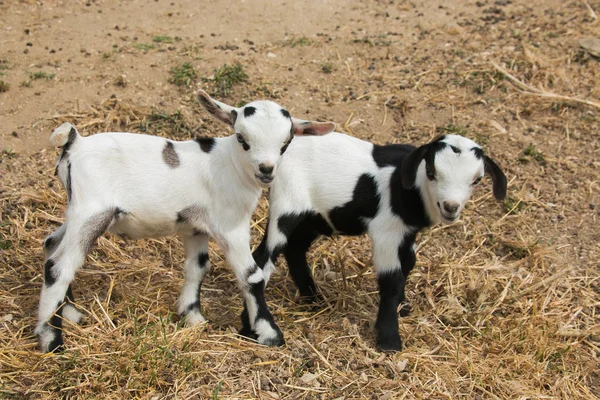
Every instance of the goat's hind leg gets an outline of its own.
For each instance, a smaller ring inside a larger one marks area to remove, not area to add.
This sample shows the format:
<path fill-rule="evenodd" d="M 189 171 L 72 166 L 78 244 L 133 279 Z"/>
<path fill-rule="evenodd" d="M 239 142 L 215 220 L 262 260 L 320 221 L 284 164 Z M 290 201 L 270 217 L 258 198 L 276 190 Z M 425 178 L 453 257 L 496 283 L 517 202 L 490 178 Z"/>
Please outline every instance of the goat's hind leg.
<path fill-rule="evenodd" d="M 67 301 L 62 308 L 62 316 L 73 323 L 78 324 L 82 318 L 82 314 L 75 305 L 75 300 L 72 291 L 72 285 L 69 285 L 66 294 L 66 299 Z M 63 224 L 54 232 L 45 238 L 43 244 L 46 261 L 50 258 L 62 241 L 66 230 L 66 224 Z"/>
<path fill-rule="evenodd" d="M 308 221 L 302 221 L 290 236 L 284 251 L 284 255 L 292 278 L 300 294 L 300 300 L 305 303 L 313 305 L 317 305 L 322 302 L 322 298 L 319 293 L 312 277 L 312 273 L 308 264 L 306 254 L 312 243 L 318 236 L 317 232 L 313 230 Z"/>
<path fill-rule="evenodd" d="M 210 263 L 208 255 L 208 236 L 201 234 L 184 237 L 184 246 L 186 255 L 185 264 L 185 279 L 183 288 L 178 303 L 178 312 L 181 317 L 185 317 L 186 326 L 193 326 L 206 321 L 201 313 L 200 302 L 200 295 L 202 282 L 210 269 Z"/>
<path fill-rule="evenodd" d="M 401 263 L 402 271 L 405 279 L 408 279 L 409 274 L 413 269 L 415 265 L 416 261 L 415 248 L 415 242 L 416 234 L 408 235 L 400 246 L 398 251 Z M 412 308 L 409 302 L 407 302 L 405 297 L 401 300 L 401 304 L 399 313 L 401 317 L 406 317 L 412 312 Z"/>
<path fill-rule="evenodd" d="M 70 286 L 76 272 L 82 265 L 95 240 L 107 229 L 114 216 L 114 210 L 108 210 L 91 215 L 87 213 L 78 214 L 74 212 L 70 213 L 66 227 L 63 232 L 60 227 L 57 232 L 61 231 L 62 237 L 59 244 L 50 253 L 44 267 L 44 283 L 42 287 L 38 312 L 38 323 L 34 333 L 38 336 L 41 351 L 45 352 L 61 350 L 63 346 L 62 329 L 62 318 L 68 311 L 64 308 L 65 297 L 72 297 Z"/>

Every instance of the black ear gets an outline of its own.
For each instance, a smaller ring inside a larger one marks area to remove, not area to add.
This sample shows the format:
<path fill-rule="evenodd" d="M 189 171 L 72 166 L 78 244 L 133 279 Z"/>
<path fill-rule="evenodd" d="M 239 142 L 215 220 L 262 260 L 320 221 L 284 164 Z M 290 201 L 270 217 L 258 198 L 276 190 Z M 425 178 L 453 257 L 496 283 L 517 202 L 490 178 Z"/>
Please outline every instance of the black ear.
<path fill-rule="evenodd" d="M 415 185 L 416 176 L 418 168 L 421 162 L 425 157 L 427 153 L 430 149 L 430 145 L 426 144 L 414 150 L 406 156 L 404 158 L 401 165 L 401 179 L 403 188 L 408 190 L 413 188 Z"/>
<path fill-rule="evenodd" d="M 485 172 L 490 174 L 493 182 L 493 193 L 496 199 L 500 200 L 504 200 L 506 196 L 507 188 L 507 180 L 505 175 L 498 165 L 490 158 L 488 156 L 484 156 L 484 166 Z"/>

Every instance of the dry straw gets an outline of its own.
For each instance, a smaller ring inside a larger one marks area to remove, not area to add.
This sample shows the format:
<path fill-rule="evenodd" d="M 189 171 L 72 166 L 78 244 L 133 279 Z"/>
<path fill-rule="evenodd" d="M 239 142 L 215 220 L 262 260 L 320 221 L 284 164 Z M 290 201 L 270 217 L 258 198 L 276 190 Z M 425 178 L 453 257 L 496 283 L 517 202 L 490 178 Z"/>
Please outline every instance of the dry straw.
<path fill-rule="evenodd" d="M 220 250 L 211 245 L 209 255 L 215 267 L 203 287 L 202 305 L 209 322 L 200 328 L 184 328 L 173 311 L 182 282 L 183 250 L 177 239 L 128 242 L 104 235 L 75 279 L 74 292 L 85 319 L 79 327 L 65 322 L 66 351 L 59 355 L 39 355 L 33 333 L 38 296 L 42 281 L 42 239 L 60 224 L 66 196 L 53 175 L 56 150 L 46 150 L 33 154 L 2 154 L 0 192 L 0 398 L 106 398 L 415 399 L 594 399 L 600 392 L 600 275 L 598 265 L 598 138 L 600 116 L 594 99 L 597 65 L 572 51 L 565 58 L 560 50 L 548 50 L 549 62 L 540 62 L 526 55 L 512 22 L 497 20 L 495 30 L 479 29 L 480 19 L 462 29 L 455 28 L 444 38 L 455 46 L 433 51 L 436 38 L 423 34 L 422 45 L 395 57 L 396 46 L 404 46 L 405 38 L 393 37 L 391 46 L 378 36 L 350 44 L 355 53 L 338 53 L 337 74 L 316 74 L 297 83 L 306 87 L 321 115 L 340 121 L 345 132 L 380 143 L 424 142 L 440 133 L 455 132 L 474 138 L 504 166 L 510 179 L 509 197 L 504 204 L 492 200 L 489 179 L 477 188 L 460 222 L 451 226 L 436 227 L 420 235 L 417 266 L 408 280 L 407 293 L 413 312 L 399 323 L 406 350 L 395 354 L 379 354 L 374 348 L 374 323 L 378 301 L 369 243 L 366 237 L 316 241 L 308 258 L 326 302 L 318 310 L 300 304 L 282 261 L 267 290 L 268 304 L 285 334 L 286 346 L 272 350 L 237 336 L 242 300 Z M 67 119 L 87 134 L 105 130 L 127 130 L 180 138 L 201 134 L 222 134 L 227 131 L 208 118 L 186 96 L 179 115 L 110 98 L 89 110 L 69 111 L 37 123 L 48 131 Z M 504 67 L 490 63 L 485 54 L 467 52 L 477 42 L 494 42 L 496 33 L 514 49 L 491 48 Z M 325 43 L 312 47 L 277 47 L 277 53 L 297 57 L 308 50 L 314 58 L 330 47 Z M 551 30 L 550 19 L 526 19 L 521 30 L 535 36 Z M 261 238 L 268 209 L 263 198 L 254 218 L 253 245 Z M 255 79 L 277 76 L 288 70 L 273 63 L 248 71 Z M 232 99 L 256 97 L 259 89 L 251 84 L 233 90 Z M 588 10 L 569 6 L 576 18 L 568 27 L 577 31 Z M 297 115 L 306 109 L 292 106 L 296 97 L 278 99 Z M 289 84 L 284 78 L 269 84 L 273 95 Z M 550 47 L 562 39 L 538 36 Z M 276 51 L 267 46 L 258 51 Z"/>

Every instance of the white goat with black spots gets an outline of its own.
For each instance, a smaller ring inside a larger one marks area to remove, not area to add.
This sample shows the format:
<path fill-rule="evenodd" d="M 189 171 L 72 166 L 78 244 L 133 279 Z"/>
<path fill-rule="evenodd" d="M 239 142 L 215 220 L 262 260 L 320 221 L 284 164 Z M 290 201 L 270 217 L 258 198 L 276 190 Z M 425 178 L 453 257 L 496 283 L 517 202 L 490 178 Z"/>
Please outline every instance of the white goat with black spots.
<path fill-rule="evenodd" d="M 360 235 L 368 232 L 373 244 L 373 260 L 378 278 L 380 302 L 376 324 L 378 349 L 394 351 L 401 349 L 397 315 L 398 306 L 405 301 L 405 280 L 415 264 L 414 244 L 417 233 L 424 228 L 440 222 L 449 223 L 456 221 L 471 195 L 473 188 L 487 171 L 492 177 L 494 194 L 497 199 L 504 199 L 506 192 L 506 177 L 494 161 L 484 154 L 482 149 L 473 141 L 457 135 L 446 135 L 418 148 L 410 145 L 396 145 L 380 146 L 339 133 L 331 133 L 325 136 L 309 138 L 291 144 L 270 190 L 270 210 L 266 233 L 254 256 L 267 281 L 274 269 L 274 264 L 279 254 L 283 253 L 301 297 L 310 302 L 318 301 L 319 297 L 305 256 L 312 242 L 320 235 Z M 251 330 L 251 321 L 245 309 L 242 318 L 244 330 Z M 409 311 L 406 305 L 401 311 L 401 316 Z"/>
<path fill-rule="evenodd" d="M 155 237 L 178 234 L 183 237 L 185 252 L 185 282 L 178 303 L 178 312 L 191 325 L 204 321 L 200 308 L 200 286 L 209 269 L 208 242 L 210 236 L 221 247 L 237 278 L 250 318 L 250 334 L 264 345 L 282 345 L 283 336 L 273 319 L 264 299 L 265 282 L 262 269 L 257 267 L 250 250 L 250 220 L 263 189 L 268 188 L 275 177 L 283 154 L 295 135 L 324 134 L 334 130 L 334 124 L 296 120 L 284 109 L 272 101 L 256 101 L 238 109 L 214 100 L 203 91 L 199 91 L 198 100 L 212 115 L 234 128 L 236 134 L 223 138 L 207 138 L 178 142 L 148 135 L 124 133 L 104 133 L 82 138 L 72 124 L 66 123 L 55 130 L 50 139 L 52 144 L 63 148 L 57 162 L 57 174 L 67 193 L 68 201 L 65 223 L 44 240 L 46 260 L 36 331 L 42 352 L 62 349 L 62 316 L 78 323 L 81 314 L 74 305 L 71 282 L 97 238 L 106 231 L 133 239 Z"/>

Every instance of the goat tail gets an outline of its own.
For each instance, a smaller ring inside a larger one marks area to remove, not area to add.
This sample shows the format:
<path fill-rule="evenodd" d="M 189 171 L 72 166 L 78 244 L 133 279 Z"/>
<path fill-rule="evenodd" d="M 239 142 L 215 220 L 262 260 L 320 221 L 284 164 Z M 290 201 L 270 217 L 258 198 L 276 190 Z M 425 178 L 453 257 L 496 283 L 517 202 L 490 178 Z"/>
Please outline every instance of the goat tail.
<path fill-rule="evenodd" d="M 63 147 L 67 145 L 71 145 L 80 135 L 76 129 L 71 123 L 65 122 L 53 131 L 50 137 L 50 144 L 55 147 Z"/>

